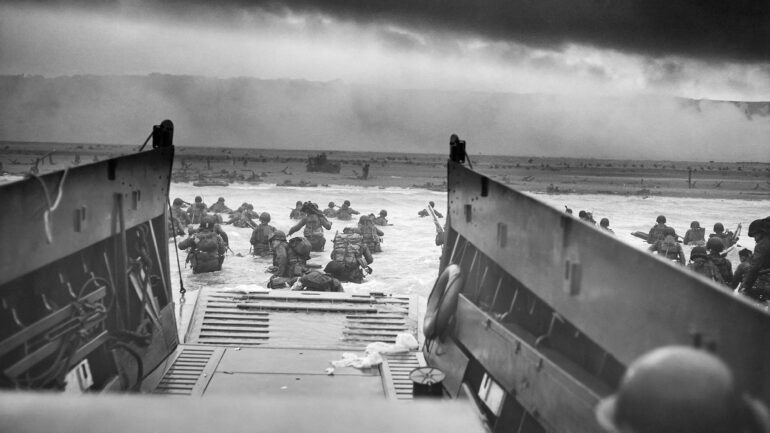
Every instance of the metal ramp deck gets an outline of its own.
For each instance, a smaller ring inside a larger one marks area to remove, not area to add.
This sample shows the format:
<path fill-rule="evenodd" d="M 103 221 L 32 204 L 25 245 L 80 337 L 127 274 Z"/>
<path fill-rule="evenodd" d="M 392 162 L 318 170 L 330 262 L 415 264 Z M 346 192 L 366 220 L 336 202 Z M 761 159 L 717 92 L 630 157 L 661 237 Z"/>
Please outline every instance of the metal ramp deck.
<path fill-rule="evenodd" d="M 416 337 L 416 309 L 413 298 L 402 296 L 367 296 L 338 293 L 274 291 L 244 291 L 203 289 L 199 294 L 188 328 L 184 344 L 180 345 L 164 366 L 144 388 L 158 394 L 181 396 L 212 396 L 235 395 L 264 397 L 281 396 L 322 396 L 358 399 L 375 399 L 410 400 L 413 394 L 408 374 L 411 370 L 425 364 L 422 353 L 414 352 L 384 356 L 382 365 L 367 369 L 337 367 L 332 374 L 326 373 L 331 361 L 342 359 L 343 353 L 352 352 L 362 355 L 367 344 L 378 341 L 394 344 L 397 334 L 410 333 Z"/>
<path fill-rule="evenodd" d="M 143 387 L 154 394 L 201 397 L 234 395 L 268 397 L 277 395 L 290 397 L 307 396 L 321 396 L 357 399 L 375 399 L 412 400 L 412 387 L 408 376 L 410 371 L 426 364 L 420 352 L 412 352 L 385 356 L 382 365 L 366 369 L 358 369 L 351 367 L 337 367 L 331 376 L 324 370 L 330 366 L 330 361 L 341 359 L 344 350 L 256 347 L 220 347 L 209 345 L 179 345 L 169 368 L 161 375 L 156 375 L 155 383 L 148 383 Z"/>

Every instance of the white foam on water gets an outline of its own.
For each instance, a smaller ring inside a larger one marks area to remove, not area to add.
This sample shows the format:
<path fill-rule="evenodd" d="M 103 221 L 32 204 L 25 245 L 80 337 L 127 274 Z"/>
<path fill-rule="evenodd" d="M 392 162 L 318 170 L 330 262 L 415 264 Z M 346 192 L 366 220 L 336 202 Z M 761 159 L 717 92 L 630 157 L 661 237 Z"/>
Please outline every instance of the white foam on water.
<path fill-rule="evenodd" d="M 431 217 L 418 217 L 417 212 L 426 207 L 428 201 L 434 201 L 441 212 L 446 213 L 446 193 L 417 189 L 341 186 L 303 188 L 240 184 L 224 187 L 195 187 L 190 184 L 176 184 L 171 185 L 171 199 L 179 197 L 191 203 L 198 194 L 210 206 L 221 196 L 229 207 L 236 208 L 243 202 L 251 202 L 258 212 L 269 212 L 272 217 L 271 224 L 287 233 L 296 222 L 288 217 L 297 201 L 314 201 L 323 210 L 331 200 L 338 205 L 349 199 L 353 208 L 364 214 L 376 213 L 385 208 L 392 226 L 380 227 L 385 233 L 382 246 L 383 252 L 374 255 L 373 272 L 363 284 L 343 283 L 346 292 L 361 294 L 378 291 L 386 293 L 428 295 L 437 276 L 441 249 L 434 244 L 435 230 Z M 562 211 L 567 204 L 576 215 L 580 209 L 592 212 L 597 222 L 604 217 L 609 218 L 611 227 L 619 239 L 643 250 L 649 245 L 630 234 L 635 231 L 648 231 L 659 214 L 666 215 L 668 225 L 673 227 L 683 236 L 693 220 L 698 220 L 708 235 L 715 222 L 722 222 L 727 229 L 734 230 L 739 222 L 743 224 L 743 232 L 738 245 L 754 249 L 754 240 L 745 235 L 750 221 L 768 216 L 768 201 L 656 197 L 647 198 L 609 195 L 563 195 L 529 194 L 537 199 Z M 228 254 L 221 271 L 196 275 L 188 268 L 181 269 L 185 287 L 190 293 L 206 285 L 234 289 L 247 287 L 253 290 L 264 289 L 270 275 L 264 271 L 271 263 L 271 258 L 255 258 L 249 255 L 251 229 L 222 225 L 230 239 L 230 247 L 244 257 Z M 347 226 L 356 226 L 357 217 L 350 221 L 332 220 L 332 230 L 327 233 L 326 252 L 312 253 L 310 262 L 323 266 L 330 260 L 330 246 L 335 232 Z M 178 274 L 172 254 L 172 279 L 178 291 Z M 728 256 L 737 267 L 737 248 Z M 186 303 L 194 302 L 194 296 L 187 295 Z M 184 252 L 180 252 L 180 258 L 184 267 Z"/>

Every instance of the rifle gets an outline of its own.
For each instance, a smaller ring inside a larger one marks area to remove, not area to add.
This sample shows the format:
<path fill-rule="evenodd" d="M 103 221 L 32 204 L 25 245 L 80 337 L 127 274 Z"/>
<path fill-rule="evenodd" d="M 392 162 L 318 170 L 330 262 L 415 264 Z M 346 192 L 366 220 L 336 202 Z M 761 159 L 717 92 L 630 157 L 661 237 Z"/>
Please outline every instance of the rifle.
<path fill-rule="evenodd" d="M 438 221 L 438 219 L 434 212 L 432 206 L 428 205 L 427 209 L 431 216 L 432 216 L 435 227 L 438 235 L 443 234 L 444 230 L 443 228 Z"/>

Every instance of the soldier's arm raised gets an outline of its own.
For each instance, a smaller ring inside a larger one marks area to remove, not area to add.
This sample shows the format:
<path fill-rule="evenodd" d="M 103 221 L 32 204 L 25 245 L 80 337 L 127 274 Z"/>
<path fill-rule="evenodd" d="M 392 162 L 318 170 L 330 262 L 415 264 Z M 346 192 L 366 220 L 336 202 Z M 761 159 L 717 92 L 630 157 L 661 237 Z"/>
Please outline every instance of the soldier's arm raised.
<path fill-rule="evenodd" d="M 332 223 L 323 215 L 319 215 L 319 219 L 321 224 L 325 229 L 330 230 L 332 226 Z"/>
<path fill-rule="evenodd" d="M 180 250 L 184 250 L 190 247 L 192 243 L 192 237 L 188 237 L 180 242 L 178 245 L 178 247 Z"/>
<path fill-rule="evenodd" d="M 289 236 L 301 229 L 306 223 L 306 217 L 303 217 L 302 219 L 289 230 L 288 235 Z"/>

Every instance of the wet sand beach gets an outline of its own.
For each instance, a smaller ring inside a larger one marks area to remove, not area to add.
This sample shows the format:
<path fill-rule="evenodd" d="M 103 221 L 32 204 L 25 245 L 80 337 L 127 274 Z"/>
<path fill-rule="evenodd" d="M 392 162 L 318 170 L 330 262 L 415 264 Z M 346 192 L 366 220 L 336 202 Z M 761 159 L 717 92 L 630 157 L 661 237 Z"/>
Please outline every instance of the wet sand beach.
<path fill-rule="evenodd" d="M 555 194 L 601 194 L 648 197 L 655 196 L 755 200 L 770 200 L 770 164 L 753 162 L 608 160 L 477 155 L 469 155 L 473 166 L 491 177 L 524 191 Z M 306 165 L 309 157 L 317 156 L 318 152 L 298 150 L 188 147 L 177 145 L 173 176 L 174 182 L 221 182 L 305 186 L 350 185 L 370 187 L 414 187 L 440 191 L 445 189 L 445 154 L 395 154 L 376 152 L 326 151 L 327 160 L 340 163 L 340 173 L 307 172 Z M 35 167 L 40 173 L 104 159 L 109 156 L 134 152 L 140 147 L 97 144 L 0 142 L 0 172 L 22 176 Z M 363 166 L 369 163 L 369 177 L 363 178 Z"/>

